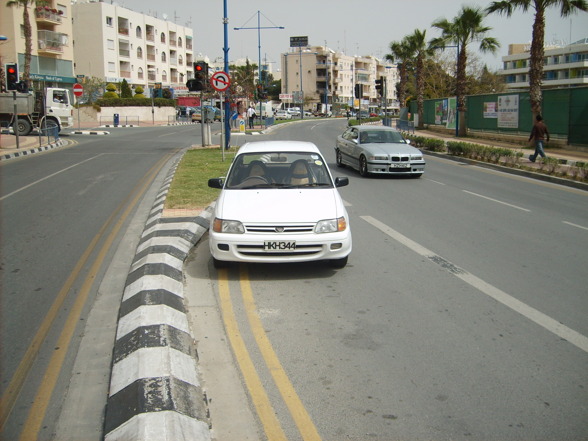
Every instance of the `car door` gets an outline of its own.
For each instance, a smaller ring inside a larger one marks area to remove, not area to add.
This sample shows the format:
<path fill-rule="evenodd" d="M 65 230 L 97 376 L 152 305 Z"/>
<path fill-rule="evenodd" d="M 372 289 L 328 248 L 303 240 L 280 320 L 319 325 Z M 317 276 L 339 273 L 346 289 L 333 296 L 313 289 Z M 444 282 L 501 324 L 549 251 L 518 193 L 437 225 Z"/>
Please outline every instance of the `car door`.
<path fill-rule="evenodd" d="M 349 164 L 354 163 L 352 155 L 354 146 L 354 140 L 357 136 L 357 129 L 350 127 L 340 136 L 338 138 L 337 142 L 337 146 L 341 153 L 341 157 L 343 162 Z"/>

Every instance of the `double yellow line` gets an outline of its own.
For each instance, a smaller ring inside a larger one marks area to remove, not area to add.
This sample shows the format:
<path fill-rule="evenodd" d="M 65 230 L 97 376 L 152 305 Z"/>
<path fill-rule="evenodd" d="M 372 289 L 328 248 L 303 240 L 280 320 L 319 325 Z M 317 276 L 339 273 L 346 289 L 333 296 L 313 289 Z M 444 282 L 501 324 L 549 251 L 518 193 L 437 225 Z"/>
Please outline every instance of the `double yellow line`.
<path fill-rule="evenodd" d="M 47 313 L 19 365 L 5 392 L 0 399 L 0 432 L 3 430 L 35 359 L 63 303 L 67 297 L 75 281 L 79 278 L 83 268 L 106 233 L 110 229 L 84 280 L 81 288 L 69 313 L 56 345 L 59 349 L 54 351 L 32 405 L 19 440 L 23 441 L 36 440 L 44 419 L 49 402 L 57 381 L 74 332 L 94 282 L 105 259 L 124 223 L 135 208 L 165 163 L 169 160 L 169 156 L 165 156 L 153 166 L 131 192 L 128 198 L 122 202 L 112 214 L 94 237 L 70 274 Z M 126 207 L 116 222 L 116 216 Z"/>
<path fill-rule="evenodd" d="M 225 268 L 218 271 L 219 293 L 223 319 L 227 334 L 242 373 L 251 398 L 269 441 L 287 441 L 287 438 L 277 417 L 253 363 L 239 330 L 232 304 L 228 280 L 228 272 Z M 240 287 L 244 305 L 249 324 L 265 363 L 304 441 L 321 441 L 318 432 L 282 366 L 264 330 L 256 308 L 247 270 L 245 265 L 240 266 Z"/>

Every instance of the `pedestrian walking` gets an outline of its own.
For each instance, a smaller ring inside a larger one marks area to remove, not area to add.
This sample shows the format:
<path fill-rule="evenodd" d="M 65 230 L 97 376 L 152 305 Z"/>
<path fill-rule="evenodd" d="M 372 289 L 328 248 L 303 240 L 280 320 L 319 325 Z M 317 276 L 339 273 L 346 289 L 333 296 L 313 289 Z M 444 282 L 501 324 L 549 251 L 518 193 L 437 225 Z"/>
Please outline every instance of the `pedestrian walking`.
<path fill-rule="evenodd" d="M 534 154 L 530 155 L 529 158 L 531 162 L 535 162 L 539 154 L 542 158 L 546 158 L 544 150 L 544 141 L 549 142 L 550 137 L 547 126 L 543 121 L 542 115 L 536 115 L 536 121 L 532 129 L 529 139 L 529 141 L 533 140 L 535 144 L 535 150 Z"/>
<path fill-rule="evenodd" d="M 254 120 L 256 116 L 256 114 L 254 108 L 250 105 L 248 111 L 247 109 L 247 114 L 249 126 L 250 129 L 253 129 L 254 124 Z"/>

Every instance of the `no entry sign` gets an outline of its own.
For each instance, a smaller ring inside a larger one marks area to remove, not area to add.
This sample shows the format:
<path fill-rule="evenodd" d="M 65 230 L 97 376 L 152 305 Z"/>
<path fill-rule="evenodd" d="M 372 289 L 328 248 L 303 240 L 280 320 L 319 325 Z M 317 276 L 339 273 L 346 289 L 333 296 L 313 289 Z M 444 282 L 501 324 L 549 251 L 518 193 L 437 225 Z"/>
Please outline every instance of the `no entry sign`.
<path fill-rule="evenodd" d="M 77 83 L 73 85 L 73 92 L 76 97 L 81 97 L 83 94 L 83 87 L 81 84 Z"/>

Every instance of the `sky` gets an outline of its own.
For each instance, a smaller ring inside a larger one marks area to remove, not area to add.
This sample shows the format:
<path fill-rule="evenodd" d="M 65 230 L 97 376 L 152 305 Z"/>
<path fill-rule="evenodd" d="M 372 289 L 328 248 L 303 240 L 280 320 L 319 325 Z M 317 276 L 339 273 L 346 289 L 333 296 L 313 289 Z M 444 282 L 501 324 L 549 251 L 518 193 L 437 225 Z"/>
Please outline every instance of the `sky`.
<path fill-rule="evenodd" d="M 311 46 L 324 46 L 341 51 L 348 55 L 372 55 L 382 59 L 388 52 L 391 41 L 398 41 L 416 29 L 426 30 L 427 39 L 440 36 L 439 30 L 430 26 L 433 21 L 442 18 L 452 20 L 463 6 L 487 7 L 491 1 L 474 0 L 259 0 L 226 0 L 229 20 L 228 44 L 230 61 L 248 57 L 252 63 L 258 64 L 260 44 L 262 61 L 273 63 L 272 70 L 280 69 L 280 54 L 290 50 L 290 36 L 307 36 Z M 114 3 L 134 11 L 156 16 L 194 29 L 194 58 L 201 54 L 212 60 L 224 58 L 223 0 L 113 0 Z M 501 47 L 495 55 L 479 53 L 476 43 L 468 46 L 468 51 L 478 53 L 479 58 L 491 70 L 502 69 L 502 56 L 508 55 L 508 45 L 512 43 L 531 43 L 534 12 L 531 8 L 527 13 L 516 11 L 510 18 L 495 14 L 486 17 L 483 23 L 493 29 L 487 34 L 499 40 Z M 588 12 L 579 12 L 566 18 L 559 17 L 559 8 L 550 8 L 546 16 L 545 43 L 567 44 L 588 37 Z M 261 29 L 258 41 L 258 10 Z M 235 27 L 254 29 L 234 30 Z"/>

